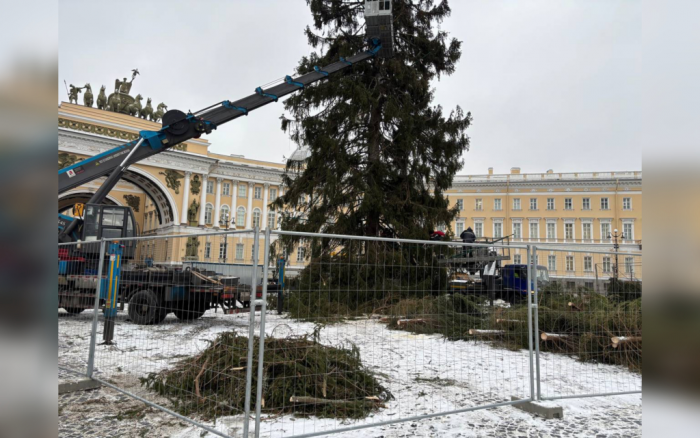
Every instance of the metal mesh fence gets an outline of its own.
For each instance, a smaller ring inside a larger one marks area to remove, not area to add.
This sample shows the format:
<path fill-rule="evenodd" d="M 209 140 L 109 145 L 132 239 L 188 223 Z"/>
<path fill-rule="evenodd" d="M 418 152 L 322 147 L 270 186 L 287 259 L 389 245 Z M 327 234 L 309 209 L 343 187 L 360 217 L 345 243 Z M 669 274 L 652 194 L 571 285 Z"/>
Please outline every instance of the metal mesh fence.
<path fill-rule="evenodd" d="M 539 372 L 538 391 L 543 398 L 560 398 L 599 394 L 641 392 L 641 334 L 642 264 L 640 254 L 554 250 L 538 248 L 535 255 L 539 263 L 548 268 L 549 282 L 538 286 L 535 325 L 538 345 L 537 366 Z"/>
<path fill-rule="evenodd" d="M 526 264 L 512 266 L 511 247 L 503 247 L 500 243 L 466 246 L 460 243 L 366 239 L 274 232 L 280 236 L 272 249 L 305 266 L 296 277 L 285 281 L 284 318 L 265 313 L 267 339 L 264 354 L 262 395 L 261 437 L 306 436 L 394 422 L 510 402 L 511 396 L 530 398 L 530 364 Z M 289 360 L 298 361 L 292 366 L 273 366 Z M 312 416 L 312 420 L 301 420 L 293 416 Z"/>
<path fill-rule="evenodd" d="M 79 375 L 84 375 L 88 374 L 89 353 L 93 328 L 94 308 L 98 282 L 100 278 L 98 274 L 100 266 L 97 257 L 102 246 L 101 242 L 81 242 L 83 243 L 59 244 L 58 249 L 58 356 L 58 364 L 59 376 L 64 379 L 69 379 Z"/>
<path fill-rule="evenodd" d="M 164 236 L 59 245 L 59 372 L 87 375 L 219 436 L 309 437 L 512 404 L 539 398 L 562 398 L 641 391 L 641 257 L 636 254 L 571 251 L 489 241 L 479 244 L 355 237 L 271 231 L 262 235 L 248 230 L 184 236 Z"/>

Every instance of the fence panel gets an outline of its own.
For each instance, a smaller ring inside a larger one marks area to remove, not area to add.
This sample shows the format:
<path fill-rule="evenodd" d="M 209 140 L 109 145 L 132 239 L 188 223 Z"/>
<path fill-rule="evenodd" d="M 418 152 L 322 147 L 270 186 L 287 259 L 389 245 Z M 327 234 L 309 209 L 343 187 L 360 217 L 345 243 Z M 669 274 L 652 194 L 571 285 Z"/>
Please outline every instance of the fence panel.
<path fill-rule="evenodd" d="M 527 272 L 525 247 L 516 248 L 523 258 L 506 286 L 499 277 L 498 265 L 513 264 L 512 252 L 516 249 L 497 245 L 465 246 L 460 243 L 361 238 L 281 232 L 273 232 L 277 237 L 268 260 L 275 260 L 275 255 L 285 253 L 293 260 L 304 260 L 305 266 L 296 277 L 285 279 L 285 307 L 283 317 L 269 312 L 262 315 L 265 325 L 265 337 L 260 384 L 260 437 L 309 437 L 502 405 L 517 404 L 510 396 L 530 399 L 532 360 L 528 327 L 527 282 L 519 277 Z"/>
<path fill-rule="evenodd" d="M 83 255 L 87 253 L 92 254 L 99 254 L 102 242 L 83 242 L 81 243 L 59 244 L 58 249 L 58 363 L 59 377 L 63 380 L 71 379 L 88 374 L 92 326 L 96 291 L 98 284 L 98 276 L 99 262 L 85 264 Z M 86 293 L 75 294 L 77 286 Z"/>
<path fill-rule="evenodd" d="M 548 269 L 549 281 L 538 282 L 536 316 L 538 393 L 542 399 L 567 398 L 605 394 L 619 394 L 641 392 L 641 334 L 642 260 L 640 254 L 538 248 L 534 252 L 538 264 Z"/>
<path fill-rule="evenodd" d="M 246 405 L 251 355 L 248 336 L 254 314 L 250 312 L 250 304 L 260 280 L 253 267 L 254 234 L 248 231 L 186 236 L 157 236 L 106 242 L 102 286 L 96 323 L 93 370 L 92 377 L 133 397 L 155 406 L 220 436 L 242 436 Z M 80 372 L 87 374 L 90 336 L 94 312 L 86 311 L 78 317 L 59 318 L 59 365 L 79 357 Z M 88 288 L 73 277 L 66 277 L 67 289 L 94 305 L 95 287 Z M 237 276 L 230 276 L 229 261 L 249 263 L 248 268 L 236 265 Z M 98 271 L 87 271 L 84 264 L 75 267 L 80 278 L 90 273 L 97 277 Z M 231 250 L 240 242 L 245 243 L 245 252 L 236 254 Z M 220 417 L 232 417 L 225 425 L 215 423 Z M 215 257 L 216 264 L 201 264 Z"/>

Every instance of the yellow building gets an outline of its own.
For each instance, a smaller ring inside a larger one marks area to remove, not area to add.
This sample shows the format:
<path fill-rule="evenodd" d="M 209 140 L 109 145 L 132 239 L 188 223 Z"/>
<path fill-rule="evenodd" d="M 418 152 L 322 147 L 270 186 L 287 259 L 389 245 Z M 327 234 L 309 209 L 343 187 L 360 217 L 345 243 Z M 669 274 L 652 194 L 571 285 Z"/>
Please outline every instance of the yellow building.
<path fill-rule="evenodd" d="M 559 252 L 567 250 L 612 251 L 612 240 L 607 237 L 615 228 L 624 234 L 620 252 L 641 251 L 642 229 L 641 171 L 572 173 L 522 173 L 515 167 L 508 174 L 495 174 L 490 168 L 488 174 L 458 176 L 447 194 L 452 205 L 459 205 L 460 215 L 451 226 L 457 236 L 467 227 L 472 227 L 479 236 L 497 237 L 510 235 L 512 243 L 537 243 L 539 247 Z M 284 164 L 259 161 L 239 155 L 221 155 L 209 151 L 210 143 L 204 139 L 193 140 L 131 166 L 120 183 L 109 193 L 106 203 L 132 206 L 141 235 L 168 236 L 219 232 L 223 229 L 278 228 L 280 216 L 268 205 L 285 190 L 281 185 Z M 140 130 L 158 130 L 162 125 L 132 116 L 63 102 L 58 109 L 58 137 L 59 169 L 78 160 L 104 152 L 137 137 Z M 252 256 L 252 237 L 230 236 L 225 240 L 217 234 L 202 239 L 188 251 L 185 238 L 146 242 L 141 255 L 150 255 L 172 263 L 180 263 L 195 252 L 199 261 L 250 263 Z M 60 195 L 58 200 L 59 212 L 68 211 L 75 203 L 87 201 L 104 179 L 99 179 Z M 289 257 L 292 265 L 303 266 L 304 256 L 297 251 Z M 512 262 L 523 261 L 524 255 L 514 249 Z M 587 260 L 582 260 L 580 265 L 587 266 Z"/>
<path fill-rule="evenodd" d="M 539 249 L 539 263 L 547 267 L 554 277 L 594 278 L 596 274 L 609 277 L 615 265 L 613 255 L 598 254 L 598 252 L 613 251 L 615 229 L 619 233 L 620 275 L 640 279 L 641 275 L 641 259 L 623 253 L 640 253 L 642 248 L 642 171 L 558 173 L 550 170 L 544 173 L 521 173 L 520 168 L 512 168 L 508 174 L 495 174 L 491 167 L 487 174 L 458 176 L 447 194 L 451 205 L 458 205 L 459 215 L 451 226 L 457 236 L 467 227 L 471 227 L 478 236 L 499 237 L 509 236 L 509 241 L 514 244 L 535 243 Z M 512 249 L 510 262 L 519 263 L 525 260 L 525 251 Z"/>

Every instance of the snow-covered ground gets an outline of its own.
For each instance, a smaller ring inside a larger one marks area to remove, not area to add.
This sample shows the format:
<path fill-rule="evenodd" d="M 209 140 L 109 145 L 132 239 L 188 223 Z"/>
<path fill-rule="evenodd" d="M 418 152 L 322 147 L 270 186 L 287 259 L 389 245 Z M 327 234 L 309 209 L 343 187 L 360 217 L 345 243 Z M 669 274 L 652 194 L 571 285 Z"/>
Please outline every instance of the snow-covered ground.
<path fill-rule="evenodd" d="M 394 397 L 384 408 L 364 420 L 350 421 L 286 416 L 267 418 L 262 423 L 262 437 L 282 437 L 327 431 L 360 424 L 369 424 L 508 401 L 511 396 L 529 397 L 529 352 L 499 349 L 480 341 L 447 341 L 436 335 L 416 335 L 408 332 L 391 330 L 378 320 L 362 319 L 323 327 L 319 340 L 326 345 L 340 346 L 352 343 L 359 348 L 363 363 L 376 373 Z M 564 420 L 544 420 L 511 407 L 475 411 L 414 422 L 401 423 L 343 433 L 343 437 L 363 437 L 438 436 L 442 437 L 519 436 L 641 436 L 641 395 L 636 395 L 560 400 L 556 403 L 564 408 Z M 137 381 L 136 378 L 168 367 L 179 360 L 206 348 L 218 333 L 232 330 L 247 336 L 249 314 L 224 315 L 210 311 L 199 321 L 183 324 L 170 315 L 162 325 L 140 326 L 126 322 L 126 313 L 119 313 L 114 346 L 97 345 L 95 365 L 97 376 L 116 382 Z M 585 364 L 561 355 L 541 354 L 541 366 L 545 377 L 542 392 L 547 395 L 589 394 L 606 388 L 613 392 L 641 389 L 641 376 L 613 366 Z M 59 315 L 59 366 L 84 370 L 90 338 L 91 311 L 76 316 Z M 268 314 L 266 326 L 266 335 L 277 337 L 312 333 L 316 325 L 289 320 L 275 314 Z M 212 427 L 234 436 L 241 436 L 242 416 L 218 418 Z M 199 438 L 202 429 L 184 427 L 171 435 L 181 438 Z M 155 399 L 153 394 L 134 383 L 128 389 L 147 399 Z M 102 320 L 98 332 L 98 344 L 102 337 Z"/>

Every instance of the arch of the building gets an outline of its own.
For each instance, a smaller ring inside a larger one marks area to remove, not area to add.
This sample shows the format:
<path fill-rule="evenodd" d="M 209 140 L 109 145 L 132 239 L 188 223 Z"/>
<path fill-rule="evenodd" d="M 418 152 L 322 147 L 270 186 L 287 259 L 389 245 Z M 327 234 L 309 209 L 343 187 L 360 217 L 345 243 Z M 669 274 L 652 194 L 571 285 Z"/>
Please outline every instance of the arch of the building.
<path fill-rule="evenodd" d="M 137 168 L 131 168 L 124 172 L 122 179 L 135 185 L 145 192 L 146 196 L 153 201 L 159 224 L 163 225 L 171 223 L 178 223 L 179 219 L 177 204 L 169 191 L 161 181 L 151 175 L 147 172 Z M 68 208 L 77 203 L 87 203 L 95 190 L 76 189 L 76 191 L 67 192 L 59 196 L 59 212 L 64 211 Z M 106 199 L 117 205 L 124 205 L 113 197 L 109 196 Z"/>
<path fill-rule="evenodd" d="M 58 212 L 60 213 L 72 208 L 76 204 L 80 203 L 84 204 L 87 203 L 94 193 L 89 191 L 77 189 L 59 195 L 58 202 Z M 105 198 L 105 204 L 112 205 L 122 206 L 125 205 L 117 199 L 109 195 Z"/>

